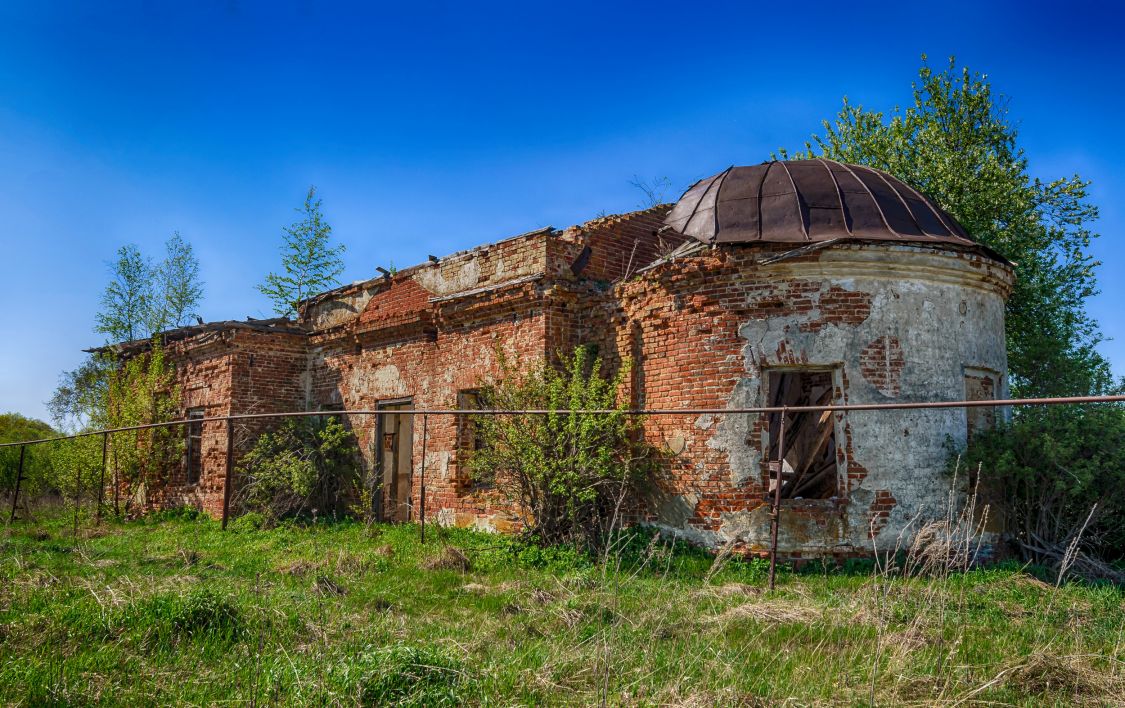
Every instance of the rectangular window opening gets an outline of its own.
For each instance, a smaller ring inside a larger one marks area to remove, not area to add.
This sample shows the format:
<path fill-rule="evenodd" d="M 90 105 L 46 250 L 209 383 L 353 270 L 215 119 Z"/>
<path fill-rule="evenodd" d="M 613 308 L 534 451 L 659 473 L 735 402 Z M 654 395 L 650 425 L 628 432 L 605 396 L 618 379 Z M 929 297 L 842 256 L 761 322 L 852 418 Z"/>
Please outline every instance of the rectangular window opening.
<path fill-rule="evenodd" d="M 188 485 L 197 485 L 201 477 L 203 460 L 202 449 L 203 422 L 188 422 L 186 433 L 186 479 Z M 201 407 L 188 409 L 186 416 L 188 420 L 195 420 L 205 418 L 205 409 Z"/>
<path fill-rule="evenodd" d="M 469 461 L 472 455 L 483 448 L 483 440 L 480 429 L 481 423 L 480 417 L 461 413 L 457 418 L 457 434 L 458 448 L 457 455 L 461 486 L 464 489 L 481 489 L 490 487 L 491 485 L 472 478 L 469 468 Z M 468 389 L 458 392 L 457 408 L 463 410 L 473 410 L 483 408 L 480 391 L 475 389 Z"/>
<path fill-rule="evenodd" d="M 965 391 L 965 400 L 970 401 L 997 400 L 997 376 L 985 370 L 966 368 L 964 373 Z M 996 424 L 996 408 L 984 406 L 966 407 L 967 439 L 971 440 L 976 433 L 993 429 Z"/>
<path fill-rule="evenodd" d="M 829 499 L 838 496 L 839 477 L 835 417 L 832 411 L 790 412 L 785 415 L 784 450 L 779 449 L 782 443 L 781 412 L 769 414 L 767 470 L 768 476 L 766 487 L 772 500 L 779 466 L 781 467 L 781 498 L 786 499 Z M 829 405 L 833 402 L 833 372 L 828 370 L 769 371 L 767 389 L 770 407 Z"/>

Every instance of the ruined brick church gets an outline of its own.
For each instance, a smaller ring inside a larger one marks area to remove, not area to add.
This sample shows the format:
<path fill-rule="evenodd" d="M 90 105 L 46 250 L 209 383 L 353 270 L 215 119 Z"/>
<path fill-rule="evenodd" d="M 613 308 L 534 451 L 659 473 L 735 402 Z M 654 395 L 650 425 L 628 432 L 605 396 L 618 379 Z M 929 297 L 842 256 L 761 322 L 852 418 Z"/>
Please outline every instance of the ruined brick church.
<path fill-rule="evenodd" d="M 526 362 L 591 342 L 609 362 L 634 361 L 625 394 L 637 409 L 681 409 L 1002 398 L 1006 391 L 1004 304 L 1013 282 L 1011 264 L 971 238 L 953 218 L 905 183 L 876 169 L 824 160 L 793 160 L 728 169 L 693 185 L 677 202 L 562 229 L 543 228 L 319 294 L 301 304 L 299 319 L 212 322 L 164 333 L 181 387 L 185 418 L 311 410 L 388 410 L 384 416 L 349 416 L 369 473 L 382 482 L 379 512 L 386 521 L 416 520 L 420 509 L 421 425 L 417 417 L 394 410 L 473 408 L 482 379 L 498 373 L 497 351 Z M 990 424 L 992 408 L 787 414 L 785 450 L 778 450 L 780 416 L 739 414 L 647 416 L 645 439 L 667 453 L 643 508 L 644 520 L 697 543 L 760 550 L 768 545 L 770 460 L 783 459 L 781 551 L 795 555 L 849 555 L 889 546 L 915 515 L 940 512 L 948 492 L 948 439 L 962 444 L 973 427 Z M 464 416 L 430 416 L 426 444 L 426 521 L 499 530 L 512 529 L 519 519 L 490 490 L 474 485 L 464 464 L 473 436 Z M 163 495 L 168 503 L 195 504 L 215 514 L 221 510 L 226 463 L 226 428 L 219 422 L 189 425 L 186 461 Z M 134 341 L 114 347 L 125 356 L 148 345 Z"/>

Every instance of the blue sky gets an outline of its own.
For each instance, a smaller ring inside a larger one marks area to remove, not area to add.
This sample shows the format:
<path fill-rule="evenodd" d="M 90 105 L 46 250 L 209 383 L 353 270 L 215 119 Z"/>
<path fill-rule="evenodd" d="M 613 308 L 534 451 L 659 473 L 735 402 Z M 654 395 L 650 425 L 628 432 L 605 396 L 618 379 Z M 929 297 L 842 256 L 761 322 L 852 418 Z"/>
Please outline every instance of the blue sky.
<path fill-rule="evenodd" d="M 269 315 L 269 305 L 253 286 L 278 263 L 279 236 L 310 183 L 318 186 L 337 238 L 347 246 L 345 282 L 372 277 L 376 266 L 404 265 L 546 225 L 565 227 L 600 213 L 631 210 L 642 198 L 630 179 L 667 177 L 678 190 L 729 165 L 758 163 L 779 147 L 797 147 L 839 108 L 841 96 L 880 110 L 906 101 L 923 51 L 939 69 L 949 55 L 990 76 L 995 89 L 1007 95 L 1034 173 L 1047 178 L 1077 173 L 1093 181 L 1092 195 L 1102 212 L 1094 253 L 1102 260 L 1101 293 L 1090 305 L 1110 340 L 1102 347 L 1119 375 L 1125 375 L 1125 245 L 1125 148 L 1119 138 L 1119 117 L 1125 113 L 1118 8 L 1080 3 L 850 3 L 523 3 L 508 5 L 427 2 L 364 4 L 197 2 L 0 3 L 0 408 L 42 417 L 60 371 L 78 365 L 82 348 L 102 343 L 91 327 L 113 252 L 129 242 L 156 256 L 174 229 L 195 245 L 206 283 L 205 320 Z"/>

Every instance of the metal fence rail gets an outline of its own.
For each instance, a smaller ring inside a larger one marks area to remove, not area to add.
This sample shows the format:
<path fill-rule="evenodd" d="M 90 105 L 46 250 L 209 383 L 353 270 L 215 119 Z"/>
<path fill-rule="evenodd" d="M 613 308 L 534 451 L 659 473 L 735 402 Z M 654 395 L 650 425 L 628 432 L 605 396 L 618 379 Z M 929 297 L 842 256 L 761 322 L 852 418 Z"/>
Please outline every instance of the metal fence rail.
<path fill-rule="evenodd" d="M 170 421 L 89 431 L 41 439 L 0 443 L 0 448 L 20 447 L 20 451 L 14 492 L 8 522 L 15 520 L 26 455 L 29 446 L 102 435 L 102 460 L 95 517 L 101 519 L 109 434 L 193 424 L 226 422 L 226 460 L 221 527 L 225 530 L 228 524 L 234 469 L 234 424 L 241 421 L 309 417 L 407 415 L 423 416 L 420 482 L 420 531 L 423 543 L 425 538 L 425 475 L 428 417 L 432 415 L 625 415 L 634 416 L 782 414 L 778 450 L 783 455 L 786 414 L 809 412 L 849 412 L 990 407 L 995 408 L 1057 405 L 1125 403 L 1125 395 L 986 400 L 932 401 L 868 404 L 836 404 L 793 406 L 767 406 L 732 408 L 632 409 L 380 409 L 237 414 Z M 771 511 L 770 588 L 774 586 L 782 483 L 782 465 L 778 463 Z M 81 490 L 81 474 L 76 481 L 74 533 L 76 538 Z"/>

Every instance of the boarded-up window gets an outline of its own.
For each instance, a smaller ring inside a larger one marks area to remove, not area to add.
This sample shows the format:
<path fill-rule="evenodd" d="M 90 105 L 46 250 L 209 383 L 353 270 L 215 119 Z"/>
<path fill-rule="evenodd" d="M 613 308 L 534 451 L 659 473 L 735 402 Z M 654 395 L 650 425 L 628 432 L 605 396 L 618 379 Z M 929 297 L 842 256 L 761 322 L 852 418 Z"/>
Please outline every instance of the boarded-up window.
<path fill-rule="evenodd" d="M 997 400 L 997 379 L 995 374 L 982 370 L 965 368 L 965 400 L 970 401 Z M 966 407 L 967 436 L 970 440 L 975 433 L 994 428 L 996 421 L 996 408 L 989 406 Z"/>
<path fill-rule="evenodd" d="M 782 450 L 781 412 L 770 414 L 768 423 L 767 466 L 767 488 L 772 499 L 779 466 L 781 470 L 781 498 L 829 499 L 838 495 L 838 483 L 837 446 L 834 414 L 829 411 L 816 412 L 791 412 L 785 414 L 784 445 Z M 770 407 L 828 405 L 833 401 L 832 371 L 824 370 L 769 371 L 767 390 Z"/>
<path fill-rule="evenodd" d="M 197 484 L 201 478 L 203 457 L 202 456 L 202 444 L 203 422 L 189 422 L 186 427 L 186 480 L 189 485 Z M 195 421 L 205 417 L 205 408 L 192 408 L 187 411 L 187 417 L 189 421 Z"/>

